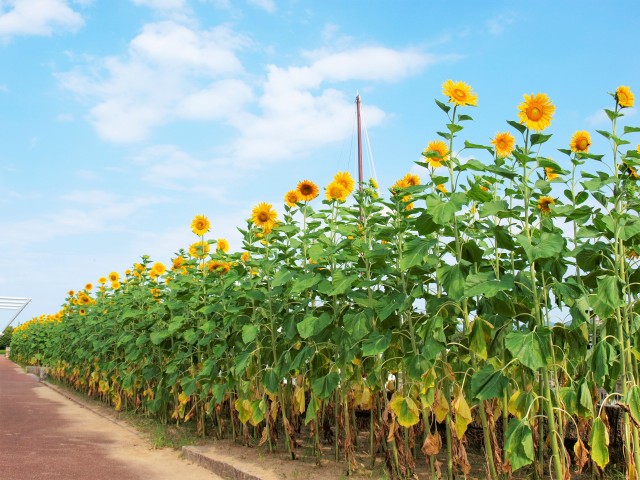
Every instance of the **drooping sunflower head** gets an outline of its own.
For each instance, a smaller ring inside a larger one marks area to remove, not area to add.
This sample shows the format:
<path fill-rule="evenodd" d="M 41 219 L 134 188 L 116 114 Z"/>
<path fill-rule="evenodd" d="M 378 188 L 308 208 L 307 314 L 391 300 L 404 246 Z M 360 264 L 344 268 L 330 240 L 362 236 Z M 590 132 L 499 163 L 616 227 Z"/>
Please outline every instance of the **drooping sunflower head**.
<path fill-rule="evenodd" d="M 375 179 L 371 178 L 370 177 L 369 182 L 371 186 L 372 187 L 377 190 L 379 189 L 379 187 L 378 183 Z M 638 147 L 639 153 L 640 151 L 640 144 Z"/>
<path fill-rule="evenodd" d="M 423 154 L 432 168 L 436 168 L 441 167 L 443 162 L 447 160 L 449 152 L 448 148 L 445 142 L 438 140 L 436 140 L 429 143 Z"/>
<path fill-rule="evenodd" d="M 151 273 L 155 276 L 158 276 L 163 275 L 166 271 L 166 267 L 163 263 L 159 262 L 155 262 L 151 269 Z"/>
<path fill-rule="evenodd" d="M 549 127 L 555 108 L 547 95 L 543 93 L 529 95 L 525 94 L 524 97 L 525 101 L 518 106 L 520 123 L 524 124 L 528 128 L 539 132 Z"/>
<path fill-rule="evenodd" d="M 227 240 L 223 238 L 218 238 L 217 243 L 216 249 L 225 253 L 229 252 L 229 244 Z"/>
<path fill-rule="evenodd" d="M 438 184 L 436 187 L 438 191 L 442 192 L 443 193 L 448 193 L 448 191 L 445 186 L 444 184 Z"/>
<path fill-rule="evenodd" d="M 211 260 L 213 261 L 207 262 L 206 267 L 209 271 L 224 274 L 228 273 L 230 271 L 231 267 L 230 263 L 216 260 Z"/>
<path fill-rule="evenodd" d="M 549 214 L 551 211 L 549 206 L 556 203 L 554 198 L 549 196 L 543 196 L 539 198 L 538 203 L 538 209 L 544 214 Z"/>
<path fill-rule="evenodd" d="M 266 231 L 271 231 L 276 222 L 277 216 L 277 212 L 273 209 L 271 204 L 265 202 L 261 202 L 253 208 L 252 213 L 252 220 L 255 225 L 261 228 Z"/>
<path fill-rule="evenodd" d="M 554 180 L 554 179 L 559 177 L 560 175 L 554 171 L 554 169 L 550 167 L 545 167 L 545 175 L 547 180 L 550 181 Z"/>
<path fill-rule="evenodd" d="M 118 281 L 119 279 L 119 275 L 118 273 L 114 271 L 115 272 L 111 272 L 108 276 L 109 281 L 114 282 Z"/>
<path fill-rule="evenodd" d="M 319 193 L 319 189 L 316 184 L 308 180 L 303 180 L 298 183 L 297 188 L 300 195 L 302 201 L 310 201 L 317 197 Z"/>
<path fill-rule="evenodd" d="M 210 251 L 210 247 L 207 241 L 200 241 L 194 243 L 190 245 L 189 250 L 189 255 L 195 258 L 204 258 Z"/>
<path fill-rule="evenodd" d="M 573 152 L 580 153 L 587 153 L 589 148 L 591 144 L 591 140 L 589 132 L 585 131 L 576 131 L 573 135 L 570 142 L 570 147 Z"/>
<path fill-rule="evenodd" d="M 243 263 L 247 263 L 250 259 L 250 253 L 246 251 L 244 252 L 243 252 L 241 256 L 241 260 Z"/>
<path fill-rule="evenodd" d="M 407 173 L 403 178 L 403 179 L 409 187 L 410 186 L 416 186 L 420 185 L 420 181 L 421 181 L 419 176 L 411 173 Z"/>
<path fill-rule="evenodd" d="M 404 178 L 399 179 L 392 185 L 391 190 L 394 195 L 398 194 L 399 193 L 403 190 L 411 186 L 410 185 L 407 181 L 406 178 L 402 177 Z"/>
<path fill-rule="evenodd" d="M 208 232 L 210 228 L 210 221 L 206 216 L 202 215 L 196 215 L 191 223 L 191 228 L 193 233 L 197 235 L 202 236 Z"/>
<path fill-rule="evenodd" d="M 617 103 L 623 108 L 628 107 L 633 107 L 634 103 L 634 95 L 631 91 L 629 87 L 625 86 L 620 86 L 616 89 L 616 93 L 615 95 Z"/>
<path fill-rule="evenodd" d="M 297 206 L 297 203 L 301 201 L 301 197 L 300 194 L 296 188 L 295 190 L 291 190 L 286 193 L 284 197 L 285 204 L 290 207 L 292 208 Z"/>
<path fill-rule="evenodd" d="M 340 183 L 333 181 L 326 188 L 325 196 L 328 201 L 333 201 L 338 200 L 336 201 L 344 202 L 348 196 L 348 192 L 346 188 Z"/>
<path fill-rule="evenodd" d="M 185 259 L 180 255 L 179 255 L 172 260 L 172 268 L 173 270 L 177 270 L 181 268 L 183 266 Z"/>
<path fill-rule="evenodd" d="M 623 163 L 623 169 L 628 175 L 630 179 L 636 180 L 640 178 L 640 176 L 638 173 L 637 169 L 630 165 L 624 162 Z"/>
<path fill-rule="evenodd" d="M 515 138 L 511 133 L 507 132 L 496 133 L 498 134 L 491 140 L 492 145 L 494 145 L 496 154 L 497 156 L 502 158 L 507 157 L 511 154 L 514 148 L 515 144 Z"/>
<path fill-rule="evenodd" d="M 449 102 L 459 106 L 477 106 L 477 94 L 474 93 L 469 85 L 461 81 L 455 82 L 451 80 L 448 80 L 442 84 L 442 90 L 444 95 L 449 97 Z"/>
<path fill-rule="evenodd" d="M 343 186 L 347 191 L 347 195 L 351 193 L 355 187 L 355 182 L 350 173 L 346 171 L 344 172 L 339 172 L 334 175 L 334 182 L 335 182 Z"/>

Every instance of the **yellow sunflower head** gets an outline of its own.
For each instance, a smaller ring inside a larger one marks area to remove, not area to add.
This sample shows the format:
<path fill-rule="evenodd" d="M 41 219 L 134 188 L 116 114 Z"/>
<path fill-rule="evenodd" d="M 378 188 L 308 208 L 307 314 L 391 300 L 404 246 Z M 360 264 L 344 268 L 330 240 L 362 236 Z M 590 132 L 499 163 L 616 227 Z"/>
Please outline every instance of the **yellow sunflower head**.
<path fill-rule="evenodd" d="M 246 251 L 242 253 L 241 257 L 241 261 L 244 263 L 248 262 L 250 259 L 250 253 Z"/>
<path fill-rule="evenodd" d="M 616 90 L 616 95 L 615 95 L 617 103 L 623 108 L 628 107 L 633 107 L 634 103 L 634 96 L 629 87 L 625 86 L 619 86 Z"/>
<path fill-rule="evenodd" d="M 400 179 L 399 179 L 392 185 L 391 190 L 394 195 L 399 193 L 403 190 L 409 187 L 411 185 L 407 182 L 406 178 L 402 178 Z"/>
<path fill-rule="evenodd" d="M 303 180 L 298 183 L 297 189 L 300 194 L 302 201 L 310 201 L 317 197 L 319 193 L 318 186 L 314 183 L 308 180 Z"/>
<path fill-rule="evenodd" d="M 555 108 L 547 95 L 543 93 L 529 95 L 525 94 L 524 97 L 525 101 L 519 105 L 519 121 L 528 128 L 539 132 L 549 127 Z"/>
<path fill-rule="evenodd" d="M 355 182 L 350 173 L 345 171 L 346 172 L 339 172 L 334 175 L 334 182 L 335 182 L 343 186 L 347 192 L 347 195 L 351 193 L 355 187 Z"/>
<path fill-rule="evenodd" d="M 166 271 L 166 267 L 163 263 L 159 262 L 155 262 L 151 269 L 151 274 L 154 276 L 158 276 L 163 275 Z"/>
<path fill-rule="evenodd" d="M 443 193 L 448 193 L 448 191 L 445 186 L 444 184 L 439 184 L 436 186 L 437 190 L 438 190 Z"/>
<path fill-rule="evenodd" d="M 229 244 L 227 240 L 223 238 L 219 238 L 217 241 L 217 247 L 216 249 L 225 253 L 229 252 Z"/>
<path fill-rule="evenodd" d="M 449 152 L 448 148 L 445 142 L 438 140 L 429 143 L 426 149 L 424 150 L 423 155 L 430 153 L 436 153 L 436 156 L 427 156 L 427 160 L 432 168 L 436 168 L 441 167 L 443 162 L 447 160 Z"/>
<path fill-rule="evenodd" d="M 119 280 L 119 275 L 118 273 L 114 271 L 115 272 L 111 272 L 108 276 L 109 281 L 113 282 Z"/>
<path fill-rule="evenodd" d="M 587 153 L 589 148 L 591 144 L 591 140 L 589 132 L 585 131 L 576 131 L 573 135 L 570 142 L 570 147 L 573 152 L 580 153 Z"/>
<path fill-rule="evenodd" d="M 181 268 L 182 267 L 185 260 L 184 257 L 180 256 L 176 256 L 172 261 L 172 268 L 173 270 L 177 270 Z"/>
<path fill-rule="evenodd" d="M 297 203 L 301 201 L 301 197 L 300 194 L 297 189 L 295 190 L 291 190 L 286 193 L 284 197 L 285 203 L 290 207 L 296 207 Z"/>
<path fill-rule="evenodd" d="M 416 186 L 420 185 L 420 181 L 421 181 L 419 176 L 411 173 L 407 173 L 403 178 L 403 179 L 409 187 L 410 186 Z"/>
<path fill-rule="evenodd" d="M 507 157 L 511 154 L 514 148 L 515 144 L 515 138 L 511 133 L 507 132 L 496 133 L 498 134 L 491 140 L 492 145 L 494 145 L 496 154 L 497 156 L 502 158 Z"/>
<path fill-rule="evenodd" d="M 547 180 L 550 181 L 554 180 L 554 179 L 559 177 L 559 173 L 555 173 L 554 169 L 550 167 L 545 167 L 545 175 Z"/>
<path fill-rule="evenodd" d="M 116 290 L 120 289 L 121 285 L 119 281 L 115 280 L 117 281 L 112 281 L 111 284 L 112 289 Z"/>
<path fill-rule="evenodd" d="M 91 291 L 93 289 L 93 285 L 91 283 L 87 283 L 85 286 L 85 290 L 87 291 Z"/>
<path fill-rule="evenodd" d="M 371 186 L 372 187 L 377 190 L 379 189 L 379 187 L 378 183 L 375 179 L 371 178 L 370 177 L 369 182 Z M 640 153 L 640 145 L 638 145 L 638 149 Z"/>
<path fill-rule="evenodd" d="M 86 309 L 82 308 L 81 307 L 78 311 L 81 316 L 85 316 L 87 312 Z"/>
<path fill-rule="evenodd" d="M 191 223 L 191 228 L 193 233 L 197 235 L 202 236 L 208 232 L 210 228 L 210 221 L 206 216 L 202 215 L 196 215 Z"/>
<path fill-rule="evenodd" d="M 100 277 L 98 280 L 99 283 L 103 285 L 103 283 L 104 285 L 107 281 L 106 277 Z"/>
<path fill-rule="evenodd" d="M 189 255 L 195 258 L 204 258 L 210 251 L 210 247 L 207 241 L 200 241 L 192 244 L 189 248 Z"/>
<path fill-rule="evenodd" d="M 442 84 L 442 90 L 444 95 L 449 97 L 449 102 L 459 106 L 477 106 L 477 94 L 474 93 L 469 85 L 461 81 L 457 82 L 453 82 L 452 80 L 448 80 Z"/>
<path fill-rule="evenodd" d="M 273 209 L 271 204 L 265 202 L 261 202 L 253 208 L 252 213 L 252 220 L 255 225 L 261 228 L 266 232 L 270 232 L 274 226 L 276 222 L 277 216 L 277 212 Z"/>
<path fill-rule="evenodd" d="M 348 192 L 346 188 L 341 184 L 333 180 L 326 188 L 326 193 L 325 193 L 327 201 L 333 201 L 337 200 L 343 202 L 345 201 L 347 196 L 348 196 Z"/>
<path fill-rule="evenodd" d="M 550 207 L 550 205 L 555 204 L 555 199 L 549 196 L 543 196 L 539 198 L 538 203 L 538 209 L 544 214 L 548 214 L 551 212 Z"/>

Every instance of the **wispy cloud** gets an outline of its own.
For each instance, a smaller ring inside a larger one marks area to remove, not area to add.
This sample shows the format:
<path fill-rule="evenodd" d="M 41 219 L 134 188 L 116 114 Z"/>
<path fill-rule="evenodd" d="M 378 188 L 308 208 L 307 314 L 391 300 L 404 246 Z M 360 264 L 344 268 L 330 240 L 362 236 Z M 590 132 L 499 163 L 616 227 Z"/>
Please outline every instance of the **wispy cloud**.
<path fill-rule="evenodd" d="M 488 32 L 492 35 L 497 36 L 502 35 L 507 28 L 518 20 L 517 16 L 513 13 L 504 13 L 497 16 L 493 18 L 486 20 L 485 25 Z"/>
<path fill-rule="evenodd" d="M 186 4 L 185 0 L 132 0 L 133 4 L 141 6 L 145 6 L 153 9 L 164 10 L 175 10 L 185 8 Z"/>
<path fill-rule="evenodd" d="M 75 31 L 84 25 L 84 21 L 80 13 L 72 9 L 67 0 L 6 0 L 0 3 L 0 39 L 7 41 L 16 36 L 49 36 L 58 31 Z"/>
<path fill-rule="evenodd" d="M 266 12 L 271 13 L 275 12 L 276 8 L 276 4 L 274 0 L 248 0 L 248 3 L 266 11 Z"/>

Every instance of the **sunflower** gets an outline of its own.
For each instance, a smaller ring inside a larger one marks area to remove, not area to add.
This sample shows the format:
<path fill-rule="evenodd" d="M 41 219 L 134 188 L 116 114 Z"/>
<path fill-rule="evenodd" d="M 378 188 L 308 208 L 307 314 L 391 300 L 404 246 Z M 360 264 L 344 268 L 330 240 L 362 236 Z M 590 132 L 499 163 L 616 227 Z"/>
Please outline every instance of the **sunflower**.
<path fill-rule="evenodd" d="M 375 179 L 371 178 L 369 180 L 370 185 L 375 189 L 379 189 L 379 187 L 378 183 Z M 638 150 L 640 153 L 640 145 L 638 145 Z"/>
<path fill-rule="evenodd" d="M 215 260 L 212 260 L 206 264 L 206 268 L 210 271 L 219 273 L 224 274 L 228 273 L 230 270 L 231 266 L 228 262 L 224 262 Z"/>
<path fill-rule="evenodd" d="M 272 209 L 272 205 L 266 202 L 262 202 L 253 208 L 252 213 L 252 220 L 256 226 L 261 228 L 266 231 L 270 232 L 276 222 L 277 215 L 276 211 Z M 310 182 L 308 182 L 312 185 L 317 189 L 315 185 Z M 298 189 L 300 192 L 300 184 Z"/>
<path fill-rule="evenodd" d="M 449 97 L 449 102 L 459 106 L 477 106 L 477 94 L 473 93 L 471 87 L 465 83 L 460 81 L 458 82 L 453 82 L 452 80 L 448 80 L 442 84 L 442 90 L 444 95 Z"/>
<path fill-rule="evenodd" d="M 448 191 L 445 186 L 444 184 L 438 184 L 436 187 L 436 189 L 443 193 L 448 193 Z"/>
<path fill-rule="evenodd" d="M 492 145 L 494 145 L 497 156 L 503 158 L 509 156 L 512 152 L 514 148 L 515 143 L 515 139 L 511 133 L 507 132 L 496 133 L 498 134 L 491 140 Z"/>
<path fill-rule="evenodd" d="M 158 276 L 163 275 L 166 271 L 166 267 L 163 263 L 159 262 L 155 262 L 151 269 L 151 273 L 156 276 Z"/>
<path fill-rule="evenodd" d="M 635 168 L 623 162 L 624 167 L 626 172 L 629 176 L 631 178 L 635 180 L 639 178 L 640 178 L 639 174 Z"/>
<path fill-rule="evenodd" d="M 117 281 L 112 281 L 111 285 L 112 289 L 117 290 L 121 287 L 121 286 L 120 282 L 116 280 Z"/>
<path fill-rule="evenodd" d="M 625 86 L 619 86 L 616 90 L 616 100 L 619 105 L 624 108 L 627 107 L 633 107 L 634 103 L 634 96 L 629 87 Z"/>
<path fill-rule="evenodd" d="M 631 248 L 627 250 L 627 254 L 626 255 L 628 259 L 632 260 L 640 258 L 640 255 L 633 249 Z"/>
<path fill-rule="evenodd" d="M 175 270 L 179 269 L 182 267 L 185 260 L 184 257 L 180 256 L 178 256 L 172 260 L 172 269 Z"/>
<path fill-rule="evenodd" d="M 317 197 L 319 192 L 318 186 L 314 183 L 308 180 L 303 180 L 298 183 L 297 188 L 301 198 L 301 200 L 306 201 L 310 201 Z"/>
<path fill-rule="evenodd" d="M 541 93 L 529 95 L 524 94 L 525 101 L 518 106 L 520 123 L 524 124 L 528 128 L 539 132 L 549 127 L 555 108 L 546 94 Z"/>
<path fill-rule="evenodd" d="M 100 277 L 98 280 L 99 283 L 101 284 L 105 284 L 107 281 L 106 277 Z"/>
<path fill-rule="evenodd" d="M 130 269 L 126 269 L 124 273 L 125 273 L 126 277 L 127 276 L 131 275 L 132 271 Z"/>
<path fill-rule="evenodd" d="M 409 186 L 416 186 L 420 185 L 420 181 L 421 181 L 419 176 L 411 173 L 407 173 L 403 178 L 403 179 L 407 184 Z"/>
<path fill-rule="evenodd" d="M 119 280 L 119 274 L 116 272 L 111 272 L 108 276 L 109 281 L 114 282 Z"/>
<path fill-rule="evenodd" d="M 74 290 L 69 290 L 68 292 L 68 296 L 73 297 L 75 294 Z"/>
<path fill-rule="evenodd" d="M 426 149 L 424 150 L 423 155 L 427 157 L 429 163 L 432 168 L 436 168 L 441 167 L 443 162 L 447 160 L 449 152 L 447 145 L 443 141 L 437 140 L 429 143 Z M 427 156 L 426 154 L 430 152 L 435 152 L 438 156 Z"/>
<path fill-rule="evenodd" d="M 87 283 L 85 286 L 85 290 L 87 291 L 91 291 L 93 289 L 93 285 L 91 283 Z"/>
<path fill-rule="evenodd" d="M 193 233 L 197 235 L 202 236 L 210 230 L 210 222 L 206 216 L 202 215 L 196 215 L 191 223 L 191 228 Z"/>
<path fill-rule="evenodd" d="M 242 253 L 241 257 L 241 261 L 244 263 L 248 262 L 250 259 L 250 253 L 246 251 Z"/>
<path fill-rule="evenodd" d="M 547 196 L 543 196 L 539 198 L 538 203 L 538 209 L 544 214 L 548 214 L 551 212 L 550 207 L 551 204 L 555 204 L 555 199 L 551 197 Z"/>
<path fill-rule="evenodd" d="M 348 192 L 346 188 L 341 184 L 333 180 L 326 188 L 326 193 L 325 193 L 327 201 L 333 201 L 337 200 L 343 202 L 345 201 L 347 196 L 348 196 Z"/>
<path fill-rule="evenodd" d="M 227 240 L 223 238 L 219 238 L 217 241 L 217 247 L 216 249 L 225 253 L 229 252 L 229 244 Z"/>
<path fill-rule="evenodd" d="M 345 171 L 346 172 L 339 172 L 334 175 L 334 182 L 335 182 L 343 186 L 347 191 L 347 195 L 351 193 L 355 187 L 355 182 L 350 173 Z"/>
<path fill-rule="evenodd" d="M 284 197 L 285 203 L 290 207 L 296 207 L 297 203 L 301 201 L 301 197 L 299 192 L 296 188 L 296 190 L 291 190 L 286 193 Z"/>
<path fill-rule="evenodd" d="M 550 167 L 546 167 L 544 168 L 545 172 L 545 175 L 547 180 L 550 181 L 554 180 L 554 179 L 559 177 L 559 173 L 555 173 L 554 169 Z"/>
<path fill-rule="evenodd" d="M 573 152 L 587 153 L 589 148 L 591 144 L 591 140 L 589 132 L 585 131 L 576 131 L 573 135 L 570 142 L 570 147 Z"/>
<path fill-rule="evenodd" d="M 210 249 L 209 243 L 204 241 L 200 241 L 192 244 L 189 248 L 189 255 L 195 258 L 203 258 L 209 253 Z"/>
<path fill-rule="evenodd" d="M 80 308 L 79 311 L 78 311 L 81 316 L 85 316 L 87 312 L 86 313 L 86 309 L 82 308 Z"/>

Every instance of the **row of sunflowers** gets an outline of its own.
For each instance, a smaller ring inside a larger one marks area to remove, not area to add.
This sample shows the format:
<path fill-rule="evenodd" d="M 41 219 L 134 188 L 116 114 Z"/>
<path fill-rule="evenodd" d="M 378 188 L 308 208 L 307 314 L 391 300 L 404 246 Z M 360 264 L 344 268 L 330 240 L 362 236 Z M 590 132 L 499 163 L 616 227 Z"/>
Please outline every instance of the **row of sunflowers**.
<path fill-rule="evenodd" d="M 197 240 L 173 259 L 169 268 L 145 256 L 121 277 L 116 271 L 69 295 L 61 311 L 20 326 L 14 333 L 11 354 L 17 362 L 50 365 L 54 377 L 115 406 L 154 415 L 164 421 L 193 422 L 200 433 L 280 450 L 296 459 L 304 441 L 320 462 L 330 442 L 335 457 L 343 459 L 349 472 L 362 467 L 359 452 L 367 449 L 371 468 L 382 455 L 391 478 L 459 478 L 479 468 L 488 479 L 506 479 L 523 472 L 536 478 L 568 479 L 590 468 L 595 477 L 618 467 L 634 480 L 640 466 L 640 369 L 640 269 L 640 227 L 637 179 L 640 151 L 627 138 L 640 130 L 622 123 L 626 109 L 634 106 L 634 94 L 624 85 L 611 94 L 610 130 L 597 131 L 612 147 L 606 154 L 592 153 L 591 133 L 579 129 L 560 151 L 566 159 L 559 163 L 544 153 L 555 108 L 547 94 L 526 95 L 510 131 L 497 133 L 488 146 L 459 140 L 478 96 L 463 82 L 444 82 L 445 101 L 435 100 L 445 118 L 445 128 L 423 153 L 424 176 L 408 173 L 383 194 L 373 180 L 357 185 L 348 173 L 340 171 L 326 187 L 323 201 L 317 184 L 305 179 L 285 195 L 282 216 L 268 203 L 257 204 L 242 229 L 243 252 L 230 252 L 227 240 L 207 238 L 212 224 L 205 215 L 196 215 L 190 226 Z M 469 431 L 480 431 L 478 450 L 485 458 L 481 466 L 471 466 L 467 454 Z M 479 157 L 460 161 L 462 151 Z"/>

